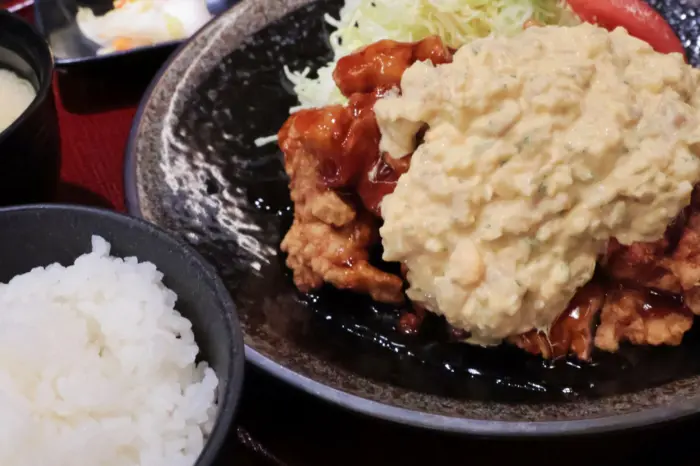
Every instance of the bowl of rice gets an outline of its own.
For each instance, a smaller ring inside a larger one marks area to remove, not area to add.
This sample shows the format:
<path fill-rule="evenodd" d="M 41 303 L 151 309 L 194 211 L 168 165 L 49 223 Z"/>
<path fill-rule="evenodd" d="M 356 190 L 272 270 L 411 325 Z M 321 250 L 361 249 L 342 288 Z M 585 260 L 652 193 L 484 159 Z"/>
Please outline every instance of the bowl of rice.
<path fill-rule="evenodd" d="M 110 211 L 86 207 L 55 204 L 0 208 L 0 367 L 0 464 L 19 466 L 89 464 L 93 466 L 209 466 L 214 461 L 232 423 L 242 387 L 244 363 L 243 337 L 232 300 L 214 269 L 190 247 L 147 222 Z"/>
<path fill-rule="evenodd" d="M 6 205 L 49 201 L 53 198 L 58 184 L 60 168 L 60 142 L 57 112 L 52 88 L 54 61 L 49 45 L 34 27 L 20 17 L 0 9 L 0 205 Z"/>

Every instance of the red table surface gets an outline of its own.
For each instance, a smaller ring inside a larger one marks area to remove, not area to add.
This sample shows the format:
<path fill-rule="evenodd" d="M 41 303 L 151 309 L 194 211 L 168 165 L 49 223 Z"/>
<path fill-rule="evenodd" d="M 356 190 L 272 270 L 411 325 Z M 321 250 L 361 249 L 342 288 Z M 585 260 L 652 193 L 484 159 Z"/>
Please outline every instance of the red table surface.
<path fill-rule="evenodd" d="M 123 156 L 131 124 L 136 110 L 135 106 L 89 114 L 77 114 L 68 112 L 64 106 L 56 86 L 54 86 L 57 102 L 57 107 L 62 143 L 62 164 L 61 175 L 62 185 L 59 192 L 59 200 L 67 202 L 83 202 L 93 204 L 97 202 L 87 192 L 95 194 L 105 200 L 115 209 L 121 211 L 125 210 L 123 182 Z M 8 8 L 15 11 L 29 21 L 33 21 L 33 11 L 31 7 L 32 0 L 0 0 L 0 8 Z"/>
<path fill-rule="evenodd" d="M 63 107 L 59 98 L 58 109 L 63 159 L 61 173 L 61 179 L 63 183 L 81 187 L 104 198 L 117 210 L 124 211 L 123 166 L 123 156 L 132 120 L 136 110 L 135 108 L 127 108 L 89 115 L 78 115 L 67 112 Z M 77 202 L 81 201 L 80 194 L 75 196 L 63 189 L 59 196 L 60 200 Z"/>

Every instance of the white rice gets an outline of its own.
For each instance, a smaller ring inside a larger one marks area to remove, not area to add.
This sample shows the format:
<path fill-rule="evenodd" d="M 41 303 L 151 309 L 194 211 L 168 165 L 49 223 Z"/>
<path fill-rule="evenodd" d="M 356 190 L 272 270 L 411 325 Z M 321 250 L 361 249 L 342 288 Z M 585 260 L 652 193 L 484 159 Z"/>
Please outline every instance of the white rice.
<path fill-rule="evenodd" d="M 69 267 L 53 264 L 15 277 L 7 284 L 0 284 L 0 466 L 101 466 L 144 465 L 193 466 L 212 427 L 216 415 L 215 392 L 218 382 L 213 370 L 204 363 L 194 364 L 198 351 L 189 322 L 175 310 L 176 294 L 162 284 L 162 275 L 153 264 L 132 258 L 121 259 L 109 256 L 110 244 L 96 235 L 92 239 L 92 253 L 81 256 Z"/>
<path fill-rule="evenodd" d="M 36 96 L 36 91 L 30 82 L 20 77 L 12 71 L 0 68 L 0 133 L 8 127 L 28 108 Z"/>

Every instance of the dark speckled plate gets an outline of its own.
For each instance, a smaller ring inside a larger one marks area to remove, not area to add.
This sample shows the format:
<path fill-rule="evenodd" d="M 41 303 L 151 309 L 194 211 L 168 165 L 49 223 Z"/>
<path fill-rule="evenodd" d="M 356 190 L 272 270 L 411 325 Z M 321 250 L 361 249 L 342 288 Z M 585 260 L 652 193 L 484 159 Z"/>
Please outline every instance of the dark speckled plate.
<path fill-rule="evenodd" d="M 420 336 L 407 337 L 396 332 L 397 309 L 378 306 L 361 297 L 327 288 L 314 295 L 301 295 L 293 286 L 278 245 L 291 222 L 291 207 L 280 155 L 275 145 L 255 148 L 254 138 L 276 133 L 295 100 L 284 85 L 283 64 L 296 69 L 319 65 L 328 59 L 323 14 L 338 12 L 337 0 L 247 0 L 220 17 L 177 51 L 149 89 L 135 121 L 127 153 L 126 186 L 130 211 L 183 236 L 218 268 L 237 304 L 244 329 L 249 360 L 274 375 L 324 399 L 367 414 L 415 426 L 467 433 L 511 435 L 543 435 L 599 432 L 650 424 L 694 414 L 700 406 L 700 331 L 691 332 L 679 348 L 625 348 L 616 355 L 596 354 L 594 364 L 580 365 L 571 360 L 548 365 L 513 348 L 484 349 L 442 342 L 439 323 L 432 322 Z M 698 64 L 696 9 L 682 0 L 668 0 L 668 4 L 657 4 L 685 41 L 693 63 Z"/>

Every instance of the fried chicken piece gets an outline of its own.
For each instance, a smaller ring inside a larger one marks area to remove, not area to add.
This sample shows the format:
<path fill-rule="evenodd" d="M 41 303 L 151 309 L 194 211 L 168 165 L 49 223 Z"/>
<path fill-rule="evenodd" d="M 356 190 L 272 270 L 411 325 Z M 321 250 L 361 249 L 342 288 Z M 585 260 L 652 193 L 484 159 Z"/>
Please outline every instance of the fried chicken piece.
<path fill-rule="evenodd" d="M 285 169 L 290 179 L 289 185 L 291 199 L 294 203 L 295 217 L 303 221 L 317 220 L 338 227 L 346 225 L 355 219 L 355 209 L 337 193 L 325 187 L 320 169 L 320 160 L 309 151 L 309 147 L 318 150 L 332 150 L 340 137 L 335 125 L 345 125 L 345 109 L 331 107 L 322 112 L 315 109 L 301 111 L 289 118 L 279 132 L 280 146 L 285 155 Z"/>
<path fill-rule="evenodd" d="M 430 60 L 436 64 L 451 61 L 452 54 L 436 36 L 416 43 L 379 42 L 340 60 L 334 72 L 336 83 L 349 99 L 348 106 L 331 106 L 300 111 L 290 117 L 279 132 L 278 138 L 285 157 L 285 169 L 290 178 L 290 190 L 295 209 L 294 223 L 282 243 L 282 250 L 288 253 L 287 264 L 293 270 L 295 283 L 301 291 L 310 291 L 327 282 L 339 288 L 370 294 L 377 301 L 396 303 L 403 301 L 403 282 L 400 277 L 381 271 L 368 263 L 368 250 L 378 239 L 377 218 L 381 199 L 393 190 L 399 175 L 408 168 L 408 159 L 401 164 L 387 165 L 379 151 L 380 134 L 372 108 L 376 100 L 388 89 L 398 86 L 404 71 L 417 60 Z M 353 193 L 346 196 L 339 191 Z"/>
<path fill-rule="evenodd" d="M 531 331 L 518 335 L 508 337 L 507 341 L 521 349 L 533 355 L 540 355 L 544 359 L 553 359 L 552 344 L 551 346 L 547 335 L 544 331 L 531 330 Z"/>
<path fill-rule="evenodd" d="M 375 219 L 368 213 L 362 213 L 353 221 L 340 228 L 318 221 L 303 220 L 297 217 L 282 243 L 282 250 L 288 253 L 287 264 L 294 273 L 294 281 L 300 291 L 306 292 L 319 287 L 326 282 L 340 289 L 348 289 L 356 292 L 369 294 L 376 301 L 391 303 L 399 303 L 403 301 L 403 282 L 399 277 L 382 271 L 368 264 L 368 247 L 377 241 L 377 227 Z"/>
<path fill-rule="evenodd" d="M 357 93 L 363 93 L 372 92 L 378 89 L 390 89 L 399 86 L 405 70 L 417 61 L 429 60 L 434 64 L 448 63 L 452 61 L 452 53 L 437 36 L 432 36 L 415 43 L 407 43 L 388 40 L 381 40 L 339 60 L 333 73 L 333 78 L 341 92 L 347 97 Z"/>
<path fill-rule="evenodd" d="M 590 360 L 594 340 L 593 333 L 595 318 L 603 305 L 605 294 L 601 286 L 591 281 L 583 287 L 579 289 L 567 308 L 559 317 L 550 330 L 549 335 L 542 331 L 533 330 L 510 338 L 509 342 L 532 354 L 539 354 L 546 359 L 554 359 L 573 354 L 582 360 Z"/>
<path fill-rule="evenodd" d="M 398 326 L 399 331 L 408 335 L 413 335 L 419 333 L 422 324 L 426 314 L 428 312 L 425 307 L 418 303 L 412 302 L 411 305 L 413 311 L 403 312 L 399 319 Z"/>
<path fill-rule="evenodd" d="M 630 289 L 619 289 L 609 293 L 601 314 L 601 319 L 595 337 L 595 346 L 599 349 L 615 353 L 619 348 L 621 342 L 626 341 L 638 345 L 671 345 L 676 346 L 680 344 L 685 333 L 691 328 L 693 321 L 693 315 L 688 309 L 676 303 L 662 303 L 656 302 L 649 305 L 650 297 L 646 292 Z"/>
<path fill-rule="evenodd" d="M 690 290 L 700 284 L 700 213 L 692 213 L 683 231 L 677 247 L 669 261 L 668 260 L 669 267 L 678 278 L 683 289 Z"/>
<path fill-rule="evenodd" d="M 313 153 L 338 150 L 352 121 L 348 113 L 342 106 L 305 110 L 291 116 L 279 132 L 279 142 L 285 156 L 285 169 L 290 179 L 290 194 L 295 208 L 293 224 L 281 244 L 281 249 L 288 254 L 287 263 L 294 275 L 294 281 L 299 290 L 305 292 L 318 288 L 327 282 L 339 288 L 369 294 L 377 301 L 395 303 L 403 302 L 403 282 L 400 277 L 381 271 L 368 263 L 368 248 L 378 241 L 378 227 L 374 218 L 364 210 L 359 215 L 351 201 L 345 199 L 336 191 L 327 187 L 322 176 L 322 158 Z"/>
<path fill-rule="evenodd" d="M 697 286 L 683 292 L 683 301 L 686 307 L 687 307 L 696 315 L 700 315 L 700 286 Z"/>
<path fill-rule="evenodd" d="M 678 278 L 683 289 L 683 297 L 685 305 L 695 314 L 700 316 L 700 213 L 695 212 L 689 214 L 689 218 L 682 232 L 676 249 L 671 257 L 667 260 L 668 266 Z M 693 193 L 693 204 L 698 202 L 697 187 Z"/>
<path fill-rule="evenodd" d="M 633 282 L 641 286 L 653 288 L 678 294 L 681 290 L 681 284 L 673 271 L 669 269 L 665 254 L 668 247 L 668 241 L 664 239 L 650 243 L 634 243 L 628 246 L 622 245 L 613 238 L 609 243 L 607 253 L 603 260 L 604 269 L 612 278 L 622 281 Z"/>

